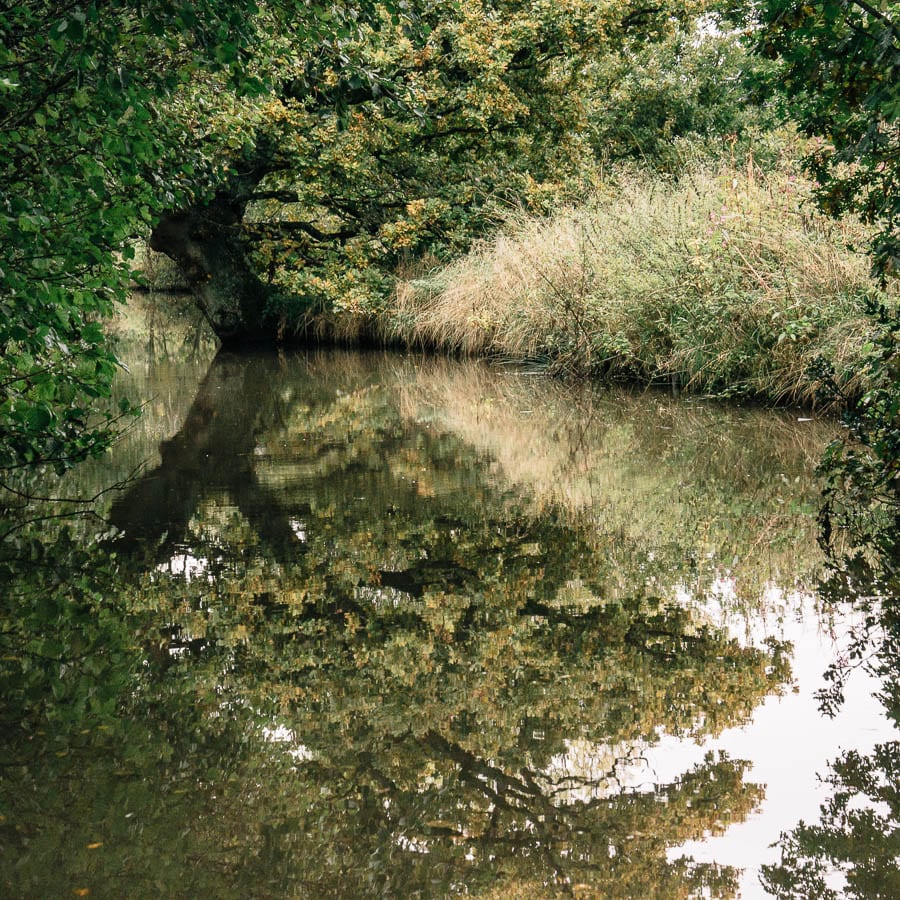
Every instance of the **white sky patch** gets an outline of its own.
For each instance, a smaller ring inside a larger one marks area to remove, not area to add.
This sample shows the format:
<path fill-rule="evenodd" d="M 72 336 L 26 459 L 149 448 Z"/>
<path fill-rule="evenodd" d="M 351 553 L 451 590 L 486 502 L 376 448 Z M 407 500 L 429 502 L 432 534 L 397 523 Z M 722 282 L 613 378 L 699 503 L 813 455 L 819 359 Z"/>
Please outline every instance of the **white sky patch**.
<path fill-rule="evenodd" d="M 565 740 L 566 751 L 552 758 L 542 774 L 557 805 L 566 805 L 617 796 L 623 792 L 651 792 L 658 784 L 657 774 L 650 768 L 643 743 L 609 745 L 580 739 Z"/>
<path fill-rule="evenodd" d="M 771 586 L 765 594 L 774 607 L 751 628 L 750 641 L 755 644 L 769 636 L 793 642 L 792 667 L 793 685 L 781 694 L 767 697 L 744 726 L 728 729 L 719 736 L 699 743 L 663 735 L 659 743 L 645 751 L 648 763 L 662 783 L 669 783 L 702 762 L 708 750 L 723 751 L 732 759 L 751 761 L 743 780 L 764 785 L 766 793 L 760 807 L 741 823 L 732 824 L 724 835 L 687 842 L 668 851 L 670 861 L 687 855 L 699 862 L 714 862 L 743 869 L 739 896 L 744 900 L 768 898 L 759 880 L 761 865 L 778 862 L 779 850 L 771 846 L 783 831 L 792 829 L 802 819 L 808 823 L 818 822 L 820 807 L 833 790 L 819 778 L 830 773 L 829 763 L 851 748 L 868 755 L 877 744 L 900 738 L 876 697 L 880 682 L 858 669 L 847 682 L 845 701 L 835 718 L 822 716 L 814 693 L 825 687 L 824 670 L 840 651 L 840 637 L 848 623 L 835 616 L 833 627 L 824 625 L 814 609 L 814 595 L 802 592 L 785 592 Z M 840 872 L 835 873 L 836 884 L 840 884 Z M 725 619 L 726 627 L 738 625 Z"/>
<path fill-rule="evenodd" d="M 180 576 L 189 581 L 201 576 L 209 578 L 209 559 L 195 557 L 188 552 L 173 555 L 169 560 L 158 565 L 155 570 L 165 574 Z"/>
<path fill-rule="evenodd" d="M 301 762 L 313 759 L 314 755 L 310 749 L 298 741 L 294 732 L 285 726 L 280 724 L 273 727 L 266 727 L 262 728 L 263 737 L 270 742 L 290 745 L 286 752 L 296 761 Z"/>

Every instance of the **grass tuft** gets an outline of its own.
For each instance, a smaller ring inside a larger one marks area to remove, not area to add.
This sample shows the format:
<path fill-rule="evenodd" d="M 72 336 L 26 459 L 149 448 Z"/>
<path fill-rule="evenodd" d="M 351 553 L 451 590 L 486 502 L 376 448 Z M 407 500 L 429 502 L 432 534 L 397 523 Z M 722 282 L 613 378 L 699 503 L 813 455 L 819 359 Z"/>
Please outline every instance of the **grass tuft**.
<path fill-rule="evenodd" d="M 814 212 L 807 201 L 809 185 L 789 174 L 764 175 L 751 165 L 746 168 L 699 169 L 677 181 L 643 173 L 621 173 L 613 184 L 602 187 L 581 207 L 564 209 L 546 220 L 519 215 L 492 239 L 481 242 L 465 257 L 429 275 L 399 282 L 395 308 L 383 323 L 385 340 L 472 355 L 540 361 L 555 372 L 597 375 L 622 381 L 667 382 L 688 390 L 723 396 L 753 396 L 781 402 L 815 402 L 817 390 L 815 363 L 822 358 L 832 364 L 838 382 L 849 395 L 861 391 L 855 366 L 873 330 L 864 303 L 873 290 L 867 257 L 851 248 L 866 245 L 867 233 L 855 222 L 836 222 Z"/>

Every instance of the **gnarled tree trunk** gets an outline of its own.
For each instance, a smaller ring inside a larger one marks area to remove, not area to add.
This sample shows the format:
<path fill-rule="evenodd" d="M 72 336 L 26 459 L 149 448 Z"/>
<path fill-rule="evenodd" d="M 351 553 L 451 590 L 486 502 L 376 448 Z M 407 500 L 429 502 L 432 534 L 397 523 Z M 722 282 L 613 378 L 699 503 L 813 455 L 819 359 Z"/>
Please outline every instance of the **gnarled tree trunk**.
<path fill-rule="evenodd" d="M 241 188 L 252 188 L 260 178 L 249 178 L 254 184 L 240 185 L 237 190 L 221 192 L 208 204 L 164 213 L 151 234 L 150 248 L 169 256 L 178 264 L 193 292 L 198 306 L 218 337 L 226 344 L 275 340 L 278 326 L 266 317 L 267 302 L 274 292 L 271 286 L 262 281 L 250 265 L 242 231 L 242 226 L 247 200 L 240 198 Z"/>

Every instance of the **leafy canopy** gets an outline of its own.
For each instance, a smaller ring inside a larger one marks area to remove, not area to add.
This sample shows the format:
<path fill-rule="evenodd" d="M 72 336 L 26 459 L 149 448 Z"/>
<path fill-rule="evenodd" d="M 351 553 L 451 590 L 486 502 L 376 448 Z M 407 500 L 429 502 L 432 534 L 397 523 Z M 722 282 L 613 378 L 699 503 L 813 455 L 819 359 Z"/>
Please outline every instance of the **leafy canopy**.
<path fill-rule="evenodd" d="M 610 114 L 599 100 L 639 62 L 641 48 L 689 31 L 706 3 L 680 0 L 651 5 L 636 0 L 612 5 L 580 0 L 560 4 L 525 0 L 471 0 L 461 3 L 439 0 L 376 7 L 374 20 L 348 35 L 322 40 L 315 55 L 305 54 L 274 33 L 258 62 L 267 68 L 270 89 L 265 96 L 237 103 L 202 84 L 181 96 L 172 114 L 190 119 L 197 108 L 208 109 L 222 124 L 193 131 L 192 138 L 221 155 L 225 177 L 215 187 L 215 204 L 202 202 L 177 213 L 198 213 L 190 238 L 207 241 L 214 226 L 230 238 L 239 233 L 242 247 L 228 246 L 229 258 L 246 255 L 245 266 L 260 277 L 252 293 L 268 298 L 270 317 L 293 326 L 311 304 L 378 312 L 398 265 L 455 255 L 518 203 L 541 213 L 578 193 L 597 168 L 598 144 L 612 145 L 611 130 L 621 139 L 629 123 L 605 131 L 591 123 Z M 163 239 L 159 229 L 157 247 L 189 264 L 208 250 L 183 251 Z M 218 274 L 206 265 L 191 274 L 196 288 Z"/>
<path fill-rule="evenodd" d="M 809 170 L 819 183 L 819 201 L 834 216 L 853 211 L 879 228 L 872 246 L 876 271 L 885 276 L 896 272 L 900 263 L 900 239 L 897 234 L 900 217 L 900 54 L 900 2 L 885 2 L 873 6 L 865 0 L 767 0 L 760 8 L 759 50 L 779 62 L 776 78 L 788 113 L 808 135 L 821 138 L 806 160 Z"/>
<path fill-rule="evenodd" d="M 237 93 L 262 90 L 262 81 L 250 65 L 249 49 L 258 41 L 259 6 L 254 0 L 141 3 L 137 0 L 76 4 L 33 0 L 0 10 L 0 427 L 0 472 L 3 476 L 47 462 L 61 469 L 107 445 L 113 415 L 97 416 L 94 401 L 107 395 L 116 364 L 99 323 L 126 294 L 133 236 L 148 228 L 160 208 L 185 202 L 198 187 L 194 175 L 205 165 L 200 147 L 188 154 L 184 122 L 165 116 L 166 101 L 192 80 L 213 78 Z M 342 6 L 318 7 L 302 3 L 278 5 L 291 37 L 301 46 L 314 45 L 336 20 L 363 16 L 365 4 L 346 17 Z"/>

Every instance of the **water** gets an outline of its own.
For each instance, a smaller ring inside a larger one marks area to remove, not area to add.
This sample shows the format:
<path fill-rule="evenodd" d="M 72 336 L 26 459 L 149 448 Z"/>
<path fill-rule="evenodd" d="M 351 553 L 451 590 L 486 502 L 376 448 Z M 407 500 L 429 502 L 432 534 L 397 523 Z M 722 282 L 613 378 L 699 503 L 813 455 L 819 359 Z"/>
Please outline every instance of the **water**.
<path fill-rule="evenodd" d="M 800 413 L 745 409 L 559 382 L 482 364 L 383 354 L 299 353 L 241 355 L 159 352 L 135 354 L 118 390 L 149 401 L 144 416 L 106 460 L 83 467 L 65 489 L 92 494 L 114 482 L 131 480 L 102 499 L 108 524 L 85 524 L 82 537 L 101 532 L 88 590 L 92 616 L 73 625 L 53 606 L 61 665 L 22 667 L 7 693 L 47 712 L 8 730 L 3 745 L 0 883 L 8 896 L 207 897 L 448 896 L 757 897 L 760 867 L 780 858 L 772 843 L 801 818 L 813 823 L 830 789 L 817 778 L 843 750 L 867 754 L 896 735 L 864 672 L 855 675 L 838 718 L 821 717 L 814 694 L 853 620 L 821 609 L 815 591 L 817 573 L 815 460 L 837 426 Z"/>

